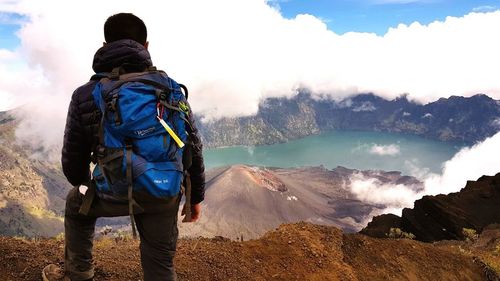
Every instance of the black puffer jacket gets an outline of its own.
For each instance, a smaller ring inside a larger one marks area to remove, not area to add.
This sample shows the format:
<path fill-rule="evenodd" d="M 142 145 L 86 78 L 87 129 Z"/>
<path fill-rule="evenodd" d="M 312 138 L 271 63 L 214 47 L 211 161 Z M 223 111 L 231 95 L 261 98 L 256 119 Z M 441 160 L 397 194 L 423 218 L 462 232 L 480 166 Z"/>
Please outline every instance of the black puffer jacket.
<path fill-rule="evenodd" d="M 92 95 L 92 91 L 97 82 L 91 80 L 73 93 L 68 112 L 64 136 L 64 140 L 62 152 L 62 165 L 63 171 L 69 182 L 75 186 L 88 183 L 90 179 L 89 165 L 91 161 L 91 156 L 98 143 L 98 131 L 101 114 L 94 102 Z M 96 52 L 93 63 L 93 69 L 96 73 L 111 72 L 114 67 L 123 66 L 126 72 L 136 72 L 143 71 L 152 64 L 149 53 L 145 47 L 132 40 L 119 40 L 105 45 Z M 193 158 L 192 166 L 189 170 L 192 186 L 191 203 L 195 204 L 203 201 L 204 197 L 205 178 L 202 151 L 202 145 L 191 111 L 188 118 L 195 131 Z"/>

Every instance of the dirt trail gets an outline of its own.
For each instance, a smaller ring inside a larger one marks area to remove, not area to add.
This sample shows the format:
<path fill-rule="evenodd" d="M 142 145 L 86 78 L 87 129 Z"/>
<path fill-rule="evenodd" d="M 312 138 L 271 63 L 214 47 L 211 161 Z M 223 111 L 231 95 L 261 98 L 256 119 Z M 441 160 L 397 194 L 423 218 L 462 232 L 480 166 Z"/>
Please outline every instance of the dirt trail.
<path fill-rule="evenodd" d="M 283 225 L 275 231 L 269 232 L 260 239 L 241 242 L 231 241 L 224 238 L 180 240 L 176 262 L 179 280 L 421 280 L 486 280 L 482 263 L 473 261 L 473 256 L 477 254 L 464 249 L 463 242 L 457 242 L 430 244 L 409 240 L 377 239 L 357 234 L 345 234 L 333 227 L 320 226 L 304 223 Z M 20 239 L 0 237 L 0 280 L 40 280 L 41 269 L 48 263 L 62 263 L 63 242 L 52 239 L 28 241 Z M 117 240 L 106 238 L 95 241 L 96 280 L 142 280 L 139 260 L 138 242 Z M 491 254 L 496 262 L 500 262 L 500 252 Z"/>

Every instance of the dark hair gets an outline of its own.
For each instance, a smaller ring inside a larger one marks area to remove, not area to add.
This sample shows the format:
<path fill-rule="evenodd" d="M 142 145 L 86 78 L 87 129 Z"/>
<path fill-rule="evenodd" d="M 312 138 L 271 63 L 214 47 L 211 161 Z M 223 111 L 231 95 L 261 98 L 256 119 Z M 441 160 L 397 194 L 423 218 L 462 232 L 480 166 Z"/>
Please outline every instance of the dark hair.
<path fill-rule="evenodd" d="M 110 16 L 107 20 L 104 25 L 104 34 L 106 42 L 109 43 L 119 40 L 124 39 L 130 39 L 138 42 L 144 45 L 146 43 L 147 35 L 147 30 L 145 25 L 143 21 L 138 17 L 130 13 L 121 13 Z"/>

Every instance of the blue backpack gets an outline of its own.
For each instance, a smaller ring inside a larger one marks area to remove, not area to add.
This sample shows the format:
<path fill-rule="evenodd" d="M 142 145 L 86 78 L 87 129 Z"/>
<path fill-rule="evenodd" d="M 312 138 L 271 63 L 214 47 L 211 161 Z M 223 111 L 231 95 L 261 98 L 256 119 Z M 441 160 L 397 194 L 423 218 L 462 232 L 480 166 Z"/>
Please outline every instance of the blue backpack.
<path fill-rule="evenodd" d="M 133 228 L 135 234 L 134 220 L 132 215 L 135 211 L 142 209 L 134 198 L 140 197 L 165 198 L 172 198 L 179 194 L 187 164 L 184 145 L 189 141 L 188 137 L 192 129 L 188 120 L 189 108 L 187 102 L 187 88 L 168 77 L 166 73 L 151 66 L 147 71 L 138 73 L 131 73 L 120 75 L 120 68 L 116 68 L 109 74 L 97 74 L 93 78 L 100 78 L 92 93 L 94 100 L 102 115 L 99 131 L 99 145 L 94 153 L 97 164 L 92 174 L 98 197 L 123 202 L 128 202 Z"/>

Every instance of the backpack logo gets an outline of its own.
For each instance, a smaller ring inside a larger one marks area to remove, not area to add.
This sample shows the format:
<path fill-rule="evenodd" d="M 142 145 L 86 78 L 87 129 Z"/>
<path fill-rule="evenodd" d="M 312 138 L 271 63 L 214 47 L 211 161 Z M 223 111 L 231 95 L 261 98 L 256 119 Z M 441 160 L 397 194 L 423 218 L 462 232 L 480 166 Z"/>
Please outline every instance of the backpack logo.
<path fill-rule="evenodd" d="M 168 179 L 157 179 L 153 180 L 155 182 L 153 183 L 160 184 L 164 184 L 169 183 Z"/>
<path fill-rule="evenodd" d="M 144 136 L 151 133 L 155 130 L 155 127 L 152 127 L 142 130 L 135 131 L 135 134 L 139 136 Z"/>

